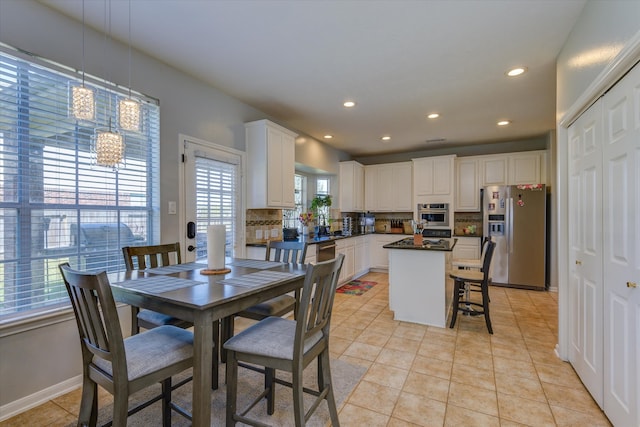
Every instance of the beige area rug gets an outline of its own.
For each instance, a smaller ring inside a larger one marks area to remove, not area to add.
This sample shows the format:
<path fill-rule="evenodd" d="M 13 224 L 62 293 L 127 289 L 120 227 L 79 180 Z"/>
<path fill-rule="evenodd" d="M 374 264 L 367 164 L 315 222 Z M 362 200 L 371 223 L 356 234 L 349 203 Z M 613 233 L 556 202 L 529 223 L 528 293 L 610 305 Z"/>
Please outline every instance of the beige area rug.
<path fill-rule="evenodd" d="M 277 384 L 276 389 L 275 413 L 270 417 L 266 412 L 266 401 L 259 402 L 249 414 L 253 418 L 273 426 L 294 426 L 292 392 L 289 387 Z M 336 404 L 338 408 L 364 375 L 367 368 L 336 359 L 331 359 L 331 368 Z M 259 373 L 243 368 L 239 368 L 238 403 L 238 408 L 244 408 L 263 391 L 263 375 Z M 221 365 L 220 374 L 220 388 L 212 393 L 212 411 L 211 426 L 225 426 L 225 417 L 226 387 L 224 378 L 225 374 L 225 365 Z M 127 426 L 157 426 L 162 425 L 161 416 L 161 402 L 157 402 L 128 419 Z M 191 412 L 192 383 L 190 382 L 179 389 L 174 391 L 172 399 L 182 407 Z M 328 408 L 326 402 L 322 402 L 306 425 L 313 427 L 324 427 L 330 419 Z M 311 363 L 305 371 L 304 382 L 306 387 L 317 389 L 316 374 L 317 370 L 316 363 Z M 131 397 L 130 406 L 135 402 L 144 400 L 145 396 L 151 396 L 160 389 L 159 385 L 142 391 Z M 99 409 L 99 415 L 98 426 L 108 422 L 112 413 L 112 405 Z M 190 422 L 173 411 L 172 416 L 172 426 L 191 426 Z M 305 408 L 309 408 L 315 396 L 305 395 Z M 277 372 L 277 377 L 288 381 L 291 377 L 285 372 Z M 175 380 L 188 376 L 191 373 L 187 371 Z M 76 425 L 72 423 L 69 427 Z"/>

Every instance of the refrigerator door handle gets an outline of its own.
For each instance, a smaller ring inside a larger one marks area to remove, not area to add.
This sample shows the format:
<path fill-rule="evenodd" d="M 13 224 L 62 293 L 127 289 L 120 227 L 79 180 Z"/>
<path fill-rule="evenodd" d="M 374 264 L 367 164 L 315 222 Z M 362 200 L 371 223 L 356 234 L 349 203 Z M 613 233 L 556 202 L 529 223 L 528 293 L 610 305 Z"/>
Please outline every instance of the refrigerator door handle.
<path fill-rule="evenodd" d="M 506 226 L 507 228 L 506 233 L 507 231 L 507 253 L 512 253 L 513 245 L 513 198 L 509 197 L 507 201 L 506 214 L 507 222 Z"/>

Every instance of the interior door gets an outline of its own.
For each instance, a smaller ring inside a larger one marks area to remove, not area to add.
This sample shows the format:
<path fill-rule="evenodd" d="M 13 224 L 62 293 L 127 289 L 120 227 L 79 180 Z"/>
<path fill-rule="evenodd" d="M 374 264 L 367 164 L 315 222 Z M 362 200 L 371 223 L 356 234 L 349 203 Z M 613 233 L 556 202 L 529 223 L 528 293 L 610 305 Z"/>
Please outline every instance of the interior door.
<path fill-rule="evenodd" d="M 569 359 L 584 384 L 601 408 L 603 404 L 603 303 L 602 217 L 602 99 L 600 99 L 574 122 L 569 129 L 569 227 L 569 257 L 570 279 L 569 287 L 570 333 L 570 344 Z"/>
<path fill-rule="evenodd" d="M 603 169 L 604 209 L 603 215 L 604 259 L 604 315 L 605 344 L 604 363 L 604 409 L 613 425 L 637 426 L 640 421 L 638 388 L 640 383 L 639 357 L 640 331 L 640 226 L 640 66 L 636 65 L 604 98 L 604 165 Z"/>
<path fill-rule="evenodd" d="M 242 214 L 241 210 L 242 190 L 241 172 L 242 168 L 242 156 L 241 152 L 225 147 L 218 146 L 212 143 L 184 140 L 184 181 L 186 233 L 184 246 L 186 250 L 183 258 L 187 262 L 206 259 L 207 225 L 224 224 L 226 228 L 226 256 L 235 256 L 242 253 L 239 246 L 244 242 L 241 240 Z M 189 223 L 194 224 L 194 234 L 190 233 Z"/>

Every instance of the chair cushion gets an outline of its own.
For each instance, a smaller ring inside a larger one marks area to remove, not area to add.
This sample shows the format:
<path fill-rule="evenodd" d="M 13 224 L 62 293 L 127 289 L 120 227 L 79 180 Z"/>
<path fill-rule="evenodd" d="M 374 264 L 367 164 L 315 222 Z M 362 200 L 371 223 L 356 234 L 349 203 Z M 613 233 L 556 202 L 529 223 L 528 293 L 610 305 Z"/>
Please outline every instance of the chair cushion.
<path fill-rule="evenodd" d="M 167 325 L 182 325 L 188 323 L 180 319 L 164 314 L 156 312 L 151 310 L 144 309 L 139 311 L 138 315 L 138 319 L 147 323 L 158 326 Z"/>
<path fill-rule="evenodd" d="M 191 331 L 168 325 L 159 327 L 132 336 L 124 340 L 127 361 L 128 379 L 131 381 L 166 367 L 189 359 L 193 357 L 193 335 Z M 112 366 L 110 362 L 94 355 L 92 363 L 112 376 Z"/>
<path fill-rule="evenodd" d="M 481 269 L 482 267 L 482 260 L 478 259 L 454 259 L 451 263 L 453 267 L 474 268 Z"/>
<path fill-rule="evenodd" d="M 266 317 L 273 316 L 280 316 L 294 309 L 296 300 L 295 297 L 288 295 L 282 295 L 250 307 L 243 311 Z M 238 315 L 242 316 L 242 312 Z"/>
<path fill-rule="evenodd" d="M 286 360 L 293 360 L 293 351 L 296 325 L 296 321 L 277 317 L 269 317 L 244 330 L 227 341 L 224 345 L 224 349 L 244 353 L 249 353 L 261 356 Z M 322 339 L 323 333 L 320 331 L 307 339 L 304 345 L 304 351 L 305 353 Z"/>

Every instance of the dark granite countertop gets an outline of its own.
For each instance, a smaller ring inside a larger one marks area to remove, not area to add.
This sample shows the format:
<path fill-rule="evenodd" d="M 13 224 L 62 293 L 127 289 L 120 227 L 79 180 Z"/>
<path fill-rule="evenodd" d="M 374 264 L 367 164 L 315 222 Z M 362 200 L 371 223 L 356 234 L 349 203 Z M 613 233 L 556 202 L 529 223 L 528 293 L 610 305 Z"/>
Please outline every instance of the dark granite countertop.
<path fill-rule="evenodd" d="M 458 239 L 429 239 L 425 238 L 422 245 L 414 245 L 413 237 L 409 237 L 383 246 L 383 248 L 390 249 L 424 250 L 435 251 L 452 251 Z"/>
<path fill-rule="evenodd" d="M 406 236 L 405 234 L 395 233 L 368 233 L 366 234 L 356 234 L 345 236 L 340 235 L 332 236 L 326 236 L 314 237 L 306 239 L 306 240 L 310 245 L 328 241 L 332 241 L 337 240 L 374 234 L 381 235 L 391 235 Z M 255 247 L 266 247 L 266 243 L 247 243 L 246 246 Z M 300 236 L 297 241 L 301 241 L 303 240 Z"/>

